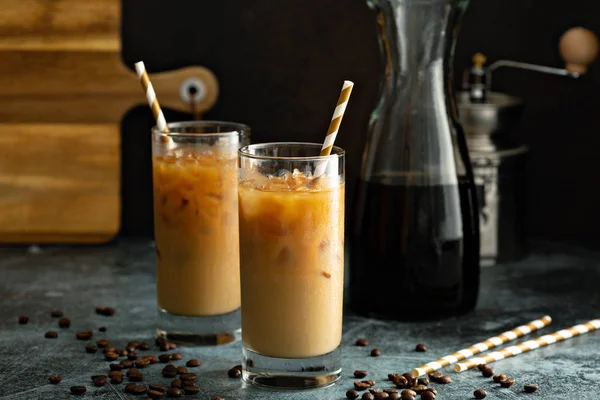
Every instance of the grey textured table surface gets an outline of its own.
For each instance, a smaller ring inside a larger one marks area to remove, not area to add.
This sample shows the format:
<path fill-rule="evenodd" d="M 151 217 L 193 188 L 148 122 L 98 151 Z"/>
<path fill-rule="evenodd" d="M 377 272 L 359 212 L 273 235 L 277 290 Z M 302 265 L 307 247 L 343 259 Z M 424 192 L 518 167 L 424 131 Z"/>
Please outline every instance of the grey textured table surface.
<path fill-rule="evenodd" d="M 106 337 L 117 346 L 123 346 L 130 340 L 143 340 L 153 344 L 153 325 L 155 312 L 154 257 L 150 243 L 127 242 L 104 247 L 45 248 L 38 254 L 31 254 L 24 248 L 0 249 L 0 399 L 71 399 L 70 385 L 85 385 L 89 389 L 84 397 L 125 400 L 136 397 L 123 393 L 124 384 L 93 387 L 90 375 L 106 374 L 108 362 L 103 360 L 101 353 L 87 354 L 84 349 L 85 342 L 75 340 L 75 331 L 94 330 L 94 339 Z M 344 347 L 343 376 L 339 383 L 329 388 L 305 392 L 273 392 L 243 385 L 241 381 L 228 378 L 225 371 L 240 361 L 240 343 L 210 348 L 179 348 L 185 359 L 200 357 L 204 363 L 196 370 L 201 393 L 193 398 L 208 399 L 217 395 L 229 399 L 342 399 L 354 380 L 351 373 L 356 369 L 366 369 L 380 388 L 392 387 L 385 380 L 388 372 L 405 372 L 419 365 L 548 313 L 554 318 L 553 325 L 539 332 L 544 334 L 600 316 L 600 254 L 562 245 L 538 244 L 533 254 L 522 262 L 483 269 L 481 298 L 476 312 L 463 317 L 435 322 L 408 323 L 388 322 L 360 317 L 348 313 L 345 317 L 343 343 Z M 489 399 L 556 399 L 561 398 L 600 399 L 600 333 L 592 333 L 552 346 L 495 363 L 494 368 L 515 377 L 517 382 L 511 389 L 502 389 L 475 371 L 458 374 L 448 371 L 454 382 L 446 386 L 435 385 L 439 391 L 438 399 L 470 399 L 475 388 L 487 389 Z M 165 384 L 171 380 L 160 376 L 161 363 L 145 369 L 146 383 Z M 49 311 L 61 310 L 73 321 L 70 329 L 59 329 Z M 113 318 L 96 315 L 93 308 L 98 305 L 114 306 L 118 312 Z M 536 394 L 524 394 L 524 383 L 537 383 L 541 388 Z M 372 346 L 365 348 L 352 345 L 359 337 L 368 338 Z M 425 353 L 413 352 L 415 343 L 427 343 L 430 350 Z M 49 375 L 61 375 L 64 381 L 57 385 L 50 385 L 47 380 Z M 59 331 L 58 339 L 44 339 L 44 333 L 49 330 Z M 376 359 L 368 355 L 372 347 L 380 348 L 383 354 Z M 18 315 L 26 315 L 31 318 L 27 325 L 17 325 Z M 105 334 L 98 332 L 100 325 L 109 328 Z M 153 345 L 148 354 L 160 353 Z M 383 282 L 387 291 L 394 289 Z"/>

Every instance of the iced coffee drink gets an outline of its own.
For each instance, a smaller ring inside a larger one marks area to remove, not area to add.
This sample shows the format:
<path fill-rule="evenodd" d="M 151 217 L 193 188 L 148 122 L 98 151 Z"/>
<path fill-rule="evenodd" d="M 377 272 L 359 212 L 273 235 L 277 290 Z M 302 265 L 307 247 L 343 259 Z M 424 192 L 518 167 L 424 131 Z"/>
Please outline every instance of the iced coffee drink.
<path fill-rule="evenodd" d="M 171 134 L 155 133 L 153 162 L 154 213 L 157 274 L 157 299 L 159 311 L 159 334 L 174 340 L 196 342 L 214 341 L 223 342 L 236 336 L 226 330 L 239 330 L 240 285 L 237 174 L 237 149 L 245 140 L 243 127 L 230 127 L 230 132 L 221 132 L 223 127 L 211 122 L 197 122 L 185 124 L 171 124 Z M 232 326 L 237 318 L 238 327 L 224 328 L 230 321 Z M 186 131 L 178 133 L 178 127 Z"/>
<path fill-rule="evenodd" d="M 270 386 L 282 385 L 296 387 L 319 386 L 333 382 L 339 375 L 339 349 L 342 333 L 343 286 L 344 278 L 344 191 L 343 154 L 340 148 L 333 156 L 318 158 L 319 145 L 301 144 L 269 144 L 248 146 L 240 150 L 239 216 L 242 295 L 242 337 L 245 354 L 245 378 L 253 382 Z M 326 173 L 316 178 L 311 174 L 319 162 L 327 162 Z M 281 370 L 265 370 L 265 366 L 277 366 L 280 361 Z M 272 379 L 280 373 L 284 378 Z"/>

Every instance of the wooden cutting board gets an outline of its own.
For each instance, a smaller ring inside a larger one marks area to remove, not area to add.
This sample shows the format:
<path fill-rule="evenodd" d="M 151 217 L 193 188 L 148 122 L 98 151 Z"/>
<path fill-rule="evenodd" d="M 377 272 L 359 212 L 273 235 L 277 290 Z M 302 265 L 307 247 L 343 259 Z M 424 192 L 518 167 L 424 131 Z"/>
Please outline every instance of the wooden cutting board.
<path fill-rule="evenodd" d="M 135 73 L 122 64 L 120 39 L 121 9 L 120 0 L 3 0 L 0 21 L 0 166 L 0 243 L 104 243 L 114 237 L 120 229 L 120 136 L 120 121 L 128 109 L 146 101 Z M 162 107 L 200 113 L 212 107 L 218 96 L 218 83 L 213 73 L 204 67 L 189 67 L 150 75 Z M 191 85 L 197 90 L 195 95 L 188 92 Z"/>

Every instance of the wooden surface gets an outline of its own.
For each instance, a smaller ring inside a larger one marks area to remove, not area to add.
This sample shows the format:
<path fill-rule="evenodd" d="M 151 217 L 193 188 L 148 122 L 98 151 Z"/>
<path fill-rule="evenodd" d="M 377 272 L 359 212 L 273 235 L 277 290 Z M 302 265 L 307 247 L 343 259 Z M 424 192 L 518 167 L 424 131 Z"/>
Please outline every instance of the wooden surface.
<path fill-rule="evenodd" d="M 106 242 L 119 233 L 121 201 L 121 140 L 120 121 L 130 108 L 146 102 L 136 73 L 122 63 L 120 38 L 121 0 L 2 0 L 0 18 L 0 179 L 0 241 L 9 243 Z M 149 73 L 162 106 L 180 111 L 200 113 L 212 107 L 218 97 L 218 84 L 215 76 L 208 69 L 196 66 L 155 74 Z M 180 87 L 187 78 L 199 78 L 206 86 L 206 96 L 190 106 L 181 99 Z"/>

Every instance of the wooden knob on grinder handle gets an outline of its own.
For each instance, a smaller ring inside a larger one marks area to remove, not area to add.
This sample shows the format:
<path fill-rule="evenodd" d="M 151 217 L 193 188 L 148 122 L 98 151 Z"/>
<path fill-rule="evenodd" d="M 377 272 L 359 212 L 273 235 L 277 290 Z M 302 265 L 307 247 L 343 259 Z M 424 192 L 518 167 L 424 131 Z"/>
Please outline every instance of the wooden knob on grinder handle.
<path fill-rule="evenodd" d="M 575 27 L 566 31 L 560 38 L 559 47 L 560 54 L 566 64 L 566 68 L 569 72 L 583 74 L 587 72 L 588 65 L 594 61 L 598 55 L 599 49 L 599 44 L 597 36 L 591 31 L 582 27 Z"/>

